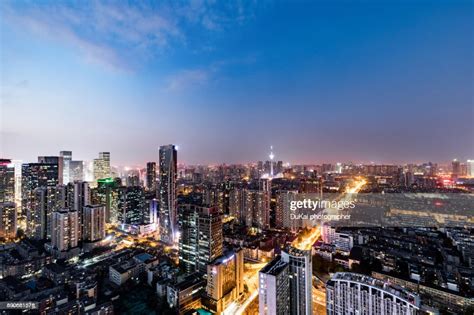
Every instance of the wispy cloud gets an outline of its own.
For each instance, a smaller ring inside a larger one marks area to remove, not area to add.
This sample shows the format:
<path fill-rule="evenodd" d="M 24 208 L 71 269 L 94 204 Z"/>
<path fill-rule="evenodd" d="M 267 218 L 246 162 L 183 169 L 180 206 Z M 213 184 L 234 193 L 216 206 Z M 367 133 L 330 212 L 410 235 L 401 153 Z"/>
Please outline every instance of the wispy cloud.
<path fill-rule="evenodd" d="M 226 4 L 221 8 L 213 1 L 168 2 L 140 2 L 134 3 L 118 1 L 41 2 L 3 1 L 0 7 L 2 11 L 1 15 L 4 20 L 15 28 L 32 32 L 36 35 L 59 41 L 79 50 L 88 62 L 96 63 L 113 70 L 132 70 L 140 64 L 165 52 L 174 44 L 182 44 L 186 42 L 188 28 L 199 27 L 206 31 L 216 31 L 224 29 L 232 22 L 241 23 L 246 12 L 239 2 L 231 6 Z"/>
<path fill-rule="evenodd" d="M 191 87 L 195 87 L 200 86 L 208 82 L 210 78 L 211 74 L 209 71 L 202 69 L 197 69 L 193 70 L 187 70 L 181 71 L 172 76 L 168 79 L 168 83 L 166 89 L 169 91 L 175 91 L 180 90 Z"/>

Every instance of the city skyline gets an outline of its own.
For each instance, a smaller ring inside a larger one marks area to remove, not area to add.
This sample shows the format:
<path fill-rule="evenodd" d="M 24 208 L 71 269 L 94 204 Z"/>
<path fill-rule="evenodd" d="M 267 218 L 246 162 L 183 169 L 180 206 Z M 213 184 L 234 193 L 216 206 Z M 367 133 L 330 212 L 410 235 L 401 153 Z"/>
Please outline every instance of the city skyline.
<path fill-rule="evenodd" d="M 325 2 L 281 4 L 269 3 L 247 4 L 227 3 L 115 3 L 97 2 L 75 3 L 45 2 L 37 3 L 5 1 L 1 4 L 2 47 L 1 52 L 1 122 L 0 149 L 2 157 L 34 162 L 38 154 L 55 155 L 62 150 L 71 150 L 79 160 L 93 159 L 97 153 L 106 150 L 111 152 L 113 165 L 135 165 L 157 160 L 159 145 L 173 143 L 180 145 L 180 160 L 186 164 L 243 163 L 267 159 L 269 145 L 275 146 L 277 159 L 297 164 L 328 162 L 381 163 L 432 162 L 447 163 L 454 158 L 465 161 L 474 157 L 474 140 L 472 80 L 473 69 L 472 18 L 472 1 L 459 1 L 449 4 L 441 1 L 393 2 Z"/>

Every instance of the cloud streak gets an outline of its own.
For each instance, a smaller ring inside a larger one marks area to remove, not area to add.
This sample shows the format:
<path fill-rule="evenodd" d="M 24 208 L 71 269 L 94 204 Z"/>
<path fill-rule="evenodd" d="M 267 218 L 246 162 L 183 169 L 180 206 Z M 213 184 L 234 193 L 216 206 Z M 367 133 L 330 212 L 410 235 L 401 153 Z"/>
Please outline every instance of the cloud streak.
<path fill-rule="evenodd" d="M 167 52 L 175 45 L 185 45 L 187 40 L 187 30 L 195 26 L 210 32 L 222 30 L 229 26 L 232 21 L 239 23 L 243 20 L 244 12 L 241 5 L 237 8 L 217 8 L 213 2 L 197 1 L 192 1 L 188 3 L 138 2 L 133 4 L 124 2 L 104 1 L 58 2 L 49 3 L 43 2 L 28 2 L 4 1 L 1 6 L 2 16 L 5 21 L 15 29 L 31 32 L 35 35 L 58 41 L 80 51 L 87 62 L 101 65 L 111 70 L 132 71 L 144 63 Z"/>

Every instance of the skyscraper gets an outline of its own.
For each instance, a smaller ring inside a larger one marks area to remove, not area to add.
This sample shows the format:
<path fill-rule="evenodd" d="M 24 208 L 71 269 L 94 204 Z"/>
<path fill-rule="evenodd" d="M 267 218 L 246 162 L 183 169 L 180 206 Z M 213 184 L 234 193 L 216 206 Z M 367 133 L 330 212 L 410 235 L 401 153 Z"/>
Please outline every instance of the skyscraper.
<path fill-rule="evenodd" d="M 78 216 L 77 211 L 69 211 L 64 209 L 64 210 L 55 211 L 52 215 L 52 229 L 51 246 L 56 250 L 60 252 L 66 251 L 72 248 L 76 248 L 78 245 Z"/>
<path fill-rule="evenodd" d="M 72 159 L 72 151 L 60 151 L 60 157 L 62 157 L 63 161 L 63 183 L 66 184 L 70 182 L 71 181 L 70 170 L 70 163 Z"/>
<path fill-rule="evenodd" d="M 157 172 L 156 163 L 154 162 L 149 162 L 147 163 L 146 174 L 146 187 L 148 191 L 155 192 L 156 194 L 157 180 Z"/>
<path fill-rule="evenodd" d="M 176 208 L 177 206 L 176 195 L 177 165 L 177 151 L 174 145 L 168 145 L 164 146 L 161 146 L 159 150 L 159 167 L 160 175 L 159 173 L 160 183 L 159 197 L 160 203 L 160 237 L 162 241 L 169 244 L 173 244 L 177 241 L 176 236 L 177 215 Z"/>
<path fill-rule="evenodd" d="M 144 224 L 148 221 L 149 213 L 149 209 L 147 206 L 145 198 L 145 193 L 143 187 L 137 186 L 132 187 L 122 187 L 119 192 L 118 211 L 118 216 L 119 222 L 123 224 L 136 225 Z"/>
<path fill-rule="evenodd" d="M 222 216 L 216 207 L 204 207 L 193 205 L 180 205 L 179 210 L 179 225 L 181 234 L 179 242 L 179 251 L 180 263 L 185 271 L 189 273 L 198 271 L 204 274 L 207 272 L 207 264 L 223 254 L 223 241 Z"/>
<path fill-rule="evenodd" d="M 207 266 L 207 279 L 206 294 L 207 306 L 213 311 L 218 314 L 220 314 L 234 301 L 240 297 L 244 290 L 244 259 L 242 250 L 236 250 L 234 251 L 230 251 L 219 257 Z"/>
<path fill-rule="evenodd" d="M 41 187 L 56 187 L 60 182 L 60 176 L 62 179 L 62 174 L 58 163 L 28 163 L 26 164 L 22 164 L 21 185 L 21 204 L 21 219 L 24 220 L 29 212 L 34 210 L 33 209 L 35 198 L 35 189 Z"/>
<path fill-rule="evenodd" d="M 474 160 L 467 160 L 467 175 L 470 177 L 474 177 Z"/>
<path fill-rule="evenodd" d="M 15 169 L 14 164 L 11 163 L 11 160 L 7 159 L 0 159 L 0 203 L 7 202 L 15 202 Z"/>
<path fill-rule="evenodd" d="M 294 247 L 290 246 L 284 251 L 282 251 L 282 261 L 286 262 L 289 266 L 290 288 L 290 313 L 298 315 L 312 315 L 312 258 L 311 249 L 307 250 L 298 249 Z"/>
<path fill-rule="evenodd" d="M 82 237 L 83 241 L 88 243 L 92 243 L 100 241 L 105 238 L 106 230 L 105 232 L 106 224 L 106 213 L 105 206 L 101 205 L 87 205 L 83 207 L 83 233 Z"/>
<path fill-rule="evenodd" d="M 365 275 L 345 272 L 338 272 L 326 283 L 326 306 L 328 315 L 347 314 L 379 314 L 383 315 L 402 314 L 417 314 L 420 306 L 420 300 L 418 296 L 401 287 L 395 286 L 381 280 L 375 279 Z"/>
<path fill-rule="evenodd" d="M 281 256 L 277 256 L 259 272 L 259 315 L 283 315 L 290 314 L 290 287 L 289 264 L 281 259 Z"/>
<path fill-rule="evenodd" d="M 95 187 L 97 180 L 106 178 L 110 177 L 111 173 L 110 160 L 110 152 L 99 152 L 99 158 L 93 160 L 93 167 L 94 187 Z"/>
<path fill-rule="evenodd" d="M 295 222 L 291 218 L 291 213 L 293 212 L 290 208 L 291 201 L 295 201 L 298 191 L 294 190 L 282 190 L 277 192 L 276 198 L 275 217 L 275 226 L 278 228 L 289 228 L 293 230 L 296 229 Z"/>
<path fill-rule="evenodd" d="M 69 178 L 70 182 L 81 181 L 85 180 L 84 179 L 84 170 L 83 161 L 76 161 L 72 160 L 74 161 L 70 161 L 69 166 Z"/>
<path fill-rule="evenodd" d="M 15 238 L 17 231 L 17 220 L 15 203 L 11 202 L 0 202 L 0 237 L 5 238 Z"/>
<path fill-rule="evenodd" d="M 461 165 L 459 160 L 455 159 L 452 162 L 452 176 L 455 178 L 459 177 L 461 174 Z"/>
<path fill-rule="evenodd" d="M 63 157 L 59 156 L 39 156 L 38 159 L 38 163 L 47 164 L 49 164 L 57 167 L 57 184 L 63 184 L 63 171 L 64 167 L 63 162 Z"/>
<path fill-rule="evenodd" d="M 83 229 L 83 207 L 91 204 L 91 193 L 90 188 L 88 182 L 74 182 L 74 199 L 72 207 L 71 206 L 72 210 L 76 211 L 78 216 L 78 236 L 81 240 Z"/>

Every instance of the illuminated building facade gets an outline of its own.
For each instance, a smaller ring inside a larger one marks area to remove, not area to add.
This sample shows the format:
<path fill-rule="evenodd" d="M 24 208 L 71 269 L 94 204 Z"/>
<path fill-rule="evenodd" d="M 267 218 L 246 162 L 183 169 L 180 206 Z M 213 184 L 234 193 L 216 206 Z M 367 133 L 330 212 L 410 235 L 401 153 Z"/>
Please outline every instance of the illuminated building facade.
<path fill-rule="evenodd" d="M 155 162 L 148 162 L 146 168 L 146 187 L 148 191 L 155 192 L 156 194 L 157 186 L 157 167 Z"/>
<path fill-rule="evenodd" d="M 161 146 L 159 150 L 159 169 L 160 187 L 159 191 L 160 211 L 159 215 L 160 227 L 160 237 L 162 241 L 169 244 L 173 244 L 177 241 L 176 237 L 177 217 L 176 183 L 177 177 L 177 151 L 174 145 L 168 145 L 164 146 Z"/>
<path fill-rule="evenodd" d="M 105 206 L 101 205 L 88 205 L 83 208 L 83 233 L 82 237 L 83 241 L 90 243 L 100 241 L 105 238 L 106 230 L 106 211 Z"/>
<path fill-rule="evenodd" d="M 145 197 L 145 193 L 143 187 L 135 186 L 133 187 L 121 187 L 119 190 L 118 213 L 118 219 L 121 224 L 134 225 L 138 225 L 143 224 L 149 222 L 149 209 L 146 202 Z"/>
<path fill-rule="evenodd" d="M 402 314 L 418 314 L 420 303 L 419 297 L 405 289 L 365 275 L 352 273 L 340 272 L 334 275 L 326 284 L 326 306 L 328 315 L 347 314 L 379 314 L 383 315 Z"/>
<path fill-rule="evenodd" d="M 280 256 L 278 256 L 265 266 L 259 273 L 259 315 L 283 315 L 290 314 L 290 288 L 289 265 L 288 263 L 282 260 Z"/>
<path fill-rule="evenodd" d="M 78 238 L 78 216 L 77 211 L 60 210 L 53 212 L 52 217 L 52 229 L 51 246 L 55 249 L 61 252 L 77 247 L 79 239 Z"/>
<path fill-rule="evenodd" d="M 223 310 L 225 310 L 229 304 L 238 299 L 244 291 L 244 259 L 242 250 L 238 250 L 234 251 L 230 251 L 215 260 L 207 266 L 207 281 L 205 302 L 208 308 L 217 314 L 221 314 Z"/>
<path fill-rule="evenodd" d="M 70 170 L 70 163 L 72 160 L 72 152 L 70 151 L 60 151 L 60 156 L 63 160 L 63 183 L 66 184 L 70 182 L 71 181 Z"/>
<path fill-rule="evenodd" d="M 282 251 L 281 260 L 289 264 L 290 290 L 290 314 L 305 315 L 312 315 L 312 256 L 311 249 L 307 250 L 303 250 L 290 246 L 284 251 Z"/>
<path fill-rule="evenodd" d="M 193 205 L 180 205 L 179 210 L 179 220 L 180 232 L 179 251 L 180 263 L 188 274 L 197 271 L 203 274 L 207 273 L 207 264 L 223 254 L 223 243 L 222 216 L 216 207 L 204 207 Z"/>
<path fill-rule="evenodd" d="M 69 178 L 70 182 L 81 181 L 85 180 L 84 179 L 84 168 L 83 161 L 74 161 L 74 160 L 69 162 Z"/>
<path fill-rule="evenodd" d="M 17 222 L 16 217 L 17 219 L 15 203 L 11 202 L 0 202 L 0 237 L 5 238 L 15 238 L 17 231 Z"/>
<path fill-rule="evenodd" d="M 97 180 L 102 179 L 110 177 L 111 173 L 110 160 L 110 152 L 99 152 L 99 158 L 93 160 L 93 171 L 94 185 L 95 187 Z"/>
<path fill-rule="evenodd" d="M 15 169 L 14 164 L 11 163 L 11 160 L 7 159 L 0 159 L 0 203 L 9 202 L 15 202 Z"/>

